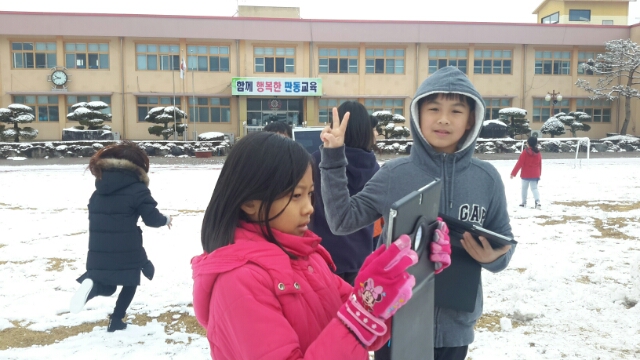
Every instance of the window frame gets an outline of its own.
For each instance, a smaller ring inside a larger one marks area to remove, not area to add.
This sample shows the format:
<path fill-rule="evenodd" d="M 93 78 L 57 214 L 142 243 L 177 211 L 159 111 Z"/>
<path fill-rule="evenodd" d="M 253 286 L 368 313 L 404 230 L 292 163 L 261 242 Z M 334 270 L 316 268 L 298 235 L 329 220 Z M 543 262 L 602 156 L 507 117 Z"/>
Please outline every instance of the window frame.
<path fill-rule="evenodd" d="M 454 66 L 468 75 L 469 67 L 469 49 L 457 48 L 456 49 L 450 48 L 430 48 L 428 54 L 428 73 L 431 74 L 444 67 L 449 66 Z M 460 52 L 464 52 L 465 56 L 459 56 Z M 460 65 L 460 61 L 464 61 L 464 66 Z M 452 61 L 455 61 L 455 65 L 452 65 Z"/>
<path fill-rule="evenodd" d="M 582 121 L 580 122 L 601 123 L 605 123 L 610 124 L 612 115 L 613 106 L 613 102 L 605 99 L 600 99 L 592 100 L 588 98 L 580 98 L 576 100 L 576 111 L 581 111 L 586 113 L 590 115 L 591 119 L 587 121 Z M 596 115 L 596 110 L 600 110 L 600 114 Z M 609 120 L 605 120 L 606 117 Z M 604 114 L 608 112 L 608 114 Z"/>
<path fill-rule="evenodd" d="M 483 75 L 491 74 L 496 75 L 513 75 L 513 50 L 509 49 L 474 49 L 474 61 L 473 68 L 474 74 Z M 496 61 L 500 62 L 499 68 L 500 72 L 496 74 Z M 484 72 L 487 70 L 486 62 L 489 61 L 488 72 Z M 505 52 L 509 52 L 509 57 L 504 57 Z M 505 67 L 505 62 L 509 61 L 509 66 Z M 505 73 L 505 68 L 509 69 L 509 73 Z M 488 51 L 490 56 L 486 56 Z M 477 56 L 479 52 L 481 56 Z"/>
<path fill-rule="evenodd" d="M 295 74 L 296 70 L 296 60 L 297 46 L 288 46 L 254 45 L 253 50 L 254 68 L 253 66 L 254 73 L 263 73 L 286 74 Z M 282 54 L 278 54 L 279 49 L 282 49 Z M 266 70 L 271 67 L 274 71 L 268 71 Z M 282 71 L 276 71 L 281 67 L 282 67 Z M 277 60 L 282 58 L 282 61 Z M 292 50 L 289 54 L 289 50 Z"/>
<path fill-rule="evenodd" d="M 194 97 L 188 97 L 187 101 L 188 107 L 187 111 L 188 113 L 188 118 L 190 123 L 200 123 L 223 124 L 231 124 L 231 99 L 227 97 L 195 97 L 195 107 L 194 105 Z M 202 121 L 201 113 L 203 109 L 207 109 L 206 113 L 207 115 L 207 121 Z M 227 119 L 223 121 L 223 109 L 226 109 Z M 218 121 L 214 121 L 214 112 L 218 112 Z M 198 116 L 193 115 L 198 108 Z M 207 103 L 205 105 L 203 100 Z"/>
<path fill-rule="evenodd" d="M 54 41 L 10 41 L 10 50 L 11 54 L 12 70 L 17 69 L 50 69 L 58 66 L 57 63 L 57 43 Z M 44 60 L 44 66 L 38 66 L 38 60 L 41 55 Z M 16 66 L 17 64 L 18 54 L 21 54 L 20 59 L 22 66 Z M 24 65 L 28 64 L 28 59 L 30 56 L 32 67 L 24 66 Z M 24 49 L 25 44 L 30 44 L 31 49 Z M 16 49 L 18 43 L 22 49 Z M 44 46 L 44 49 L 38 49 L 39 46 Z"/>
<path fill-rule="evenodd" d="M 359 70 L 359 48 L 349 47 L 318 47 L 318 74 L 358 74 Z M 331 72 L 332 66 L 332 60 L 335 60 L 336 71 Z M 346 64 L 346 71 L 342 71 L 343 59 Z M 336 51 L 334 56 L 331 51 Z M 323 54 L 324 50 L 327 53 Z M 323 71 L 324 68 L 327 71 Z"/>
<path fill-rule="evenodd" d="M 64 64 L 67 69 L 90 70 L 110 70 L 110 60 L 109 43 L 99 42 L 70 42 L 64 42 Z M 86 65 L 83 67 L 78 67 L 78 54 L 83 54 Z M 90 62 L 92 55 L 96 56 L 97 63 L 98 63 L 97 67 L 91 67 Z M 70 66 L 68 56 L 74 55 L 73 66 Z M 84 50 L 77 50 L 78 45 L 84 45 Z M 103 63 L 106 56 L 106 67 L 102 67 L 101 63 Z M 91 50 L 92 45 L 97 46 L 97 50 Z M 70 45 L 74 46 L 73 50 L 69 49 Z M 104 50 L 104 45 L 106 46 L 106 50 Z"/>
<path fill-rule="evenodd" d="M 569 9 L 569 21 L 591 21 L 591 10 L 589 9 Z M 581 18 L 582 17 L 577 14 L 576 13 L 577 19 L 574 16 L 572 19 L 572 12 L 587 12 L 589 16 Z"/>
<path fill-rule="evenodd" d="M 539 98 L 533 97 L 532 116 L 532 122 L 543 123 L 549 119 L 551 115 L 547 116 L 545 113 L 551 114 L 551 101 L 547 102 L 544 98 Z M 567 113 L 571 111 L 570 108 L 570 100 L 565 98 L 557 104 L 553 105 L 553 115 L 563 112 Z M 546 109 L 550 110 L 548 112 L 544 111 Z M 538 112 L 538 115 L 535 114 Z"/>
<path fill-rule="evenodd" d="M 187 60 L 186 65 L 188 71 L 200 71 L 205 72 L 226 73 L 230 72 L 230 56 L 231 46 L 223 44 L 216 45 L 188 44 L 187 47 Z M 203 69 L 200 65 L 200 58 L 206 58 L 206 69 Z M 218 66 L 217 70 L 212 70 L 214 62 L 212 60 L 217 59 Z M 223 59 L 226 59 L 226 68 L 223 67 Z M 193 52 L 190 50 L 196 50 Z M 222 52 L 223 50 L 227 53 Z"/>
<path fill-rule="evenodd" d="M 136 101 L 137 123 L 143 123 L 146 121 L 144 119 L 148 113 L 149 110 L 156 107 L 162 107 L 173 106 L 173 96 L 136 96 Z M 175 106 L 180 108 L 181 104 L 181 97 L 175 97 Z M 140 112 L 141 108 L 146 108 L 145 116 L 140 117 L 141 113 Z M 155 103 L 148 101 L 151 99 L 157 99 Z M 146 103 L 141 103 L 140 100 L 142 99 L 146 99 Z"/>
<path fill-rule="evenodd" d="M 338 107 L 345 102 L 349 101 L 353 101 L 357 102 L 357 98 L 319 98 L 318 101 L 318 123 L 323 124 L 330 124 L 333 120 L 333 107 Z M 323 119 L 327 119 L 324 122 Z"/>
<path fill-rule="evenodd" d="M 501 98 L 483 97 L 485 104 L 485 116 L 484 120 L 498 120 L 499 118 L 499 110 L 506 108 L 512 107 L 512 98 Z M 488 117 L 487 115 L 492 113 L 495 112 L 498 116 L 494 116 L 492 115 Z M 496 103 L 498 104 L 493 104 Z"/>
<path fill-rule="evenodd" d="M 35 120 L 34 122 L 42 123 L 46 122 L 49 123 L 53 122 L 60 123 L 59 102 L 58 95 L 12 95 L 12 103 L 22 104 L 28 106 L 32 108 L 34 112 Z M 57 119 L 53 120 L 49 120 L 52 108 L 55 108 L 55 111 Z M 46 120 L 41 120 L 42 108 L 46 108 Z M 33 102 L 28 102 L 29 98 L 33 98 Z M 44 98 L 47 98 L 47 102 L 41 101 Z"/>
<path fill-rule="evenodd" d="M 581 65 L 585 63 L 590 59 L 594 59 L 595 62 L 597 56 L 597 52 L 595 51 L 579 51 L 578 53 L 578 57 L 577 74 L 580 75 L 588 76 L 592 76 L 594 75 L 593 71 L 589 70 L 583 70 Z M 591 57 L 587 56 L 588 54 L 592 54 L 593 56 Z"/>
<path fill-rule="evenodd" d="M 542 18 L 541 19 L 541 24 L 558 24 L 559 22 L 559 11 L 558 11 Z M 553 20 L 550 18 L 554 17 L 555 15 L 555 21 L 551 21 Z M 547 19 L 549 19 L 548 23 L 544 21 Z"/>
<path fill-rule="evenodd" d="M 398 114 L 404 116 L 404 111 L 406 100 L 405 98 L 377 98 L 373 99 L 369 98 L 364 100 L 364 105 L 370 115 L 377 111 L 389 111 L 393 114 Z M 391 101 L 392 103 L 388 103 Z M 389 104 L 391 105 L 389 108 Z"/>
<path fill-rule="evenodd" d="M 136 71 L 173 71 L 180 70 L 180 48 L 179 44 L 157 43 L 141 43 L 135 43 Z M 149 57 L 154 56 L 156 57 L 155 69 L 149 69 Z M 166 69 L 164 69 L 163 57 L 170 57 L 171 59 L 177 59 L 177 62 L 173 60 L 166 65 L 168 65 Z M 144 56 L 145 58 L 145 68 L 140 68 L 140 59 Z M 156 46 L 156 51 L 149 51 L 148 46 Z M 162 47 L 168 46 L 168 51 L 162 51 Z M 141 51 L 141 46 L 145 46 L 146 51 Z M 170 66 L 172 62 L 173 66 Z"/>
<path fill-rule="evenodd" d="M 534 56 L 534 75 L 545 75 L 560 76 L 565 75 L 572 76 L 571 71 L 572 51 L 554 50 L 536 50 Z M 546 74 L 546 66 L 549 66 L 550 72 Z M 555 56 L 560 52 L 560 58 Z M 568 58 L 563 57 L 568 53 Z"/>
<path fill-rule="evenodd" d="M 365 75 L 369 74 L 378 75 L 382 74 L 405 75 L 406 73 L 406 57 L 407 49 L 399 47 L 388 48 L 376 47 L 365 48 Z M 393 56 L 388 52 L 393 51 Z M 380 67 L 383 71 L 377 71 Z M 389 72 L 389 69 L 393 69 L 393 72 Z M 398 55 L 400 51 L 403 55 Z M 401 68 L 401 73 L 397 70 Z"/>

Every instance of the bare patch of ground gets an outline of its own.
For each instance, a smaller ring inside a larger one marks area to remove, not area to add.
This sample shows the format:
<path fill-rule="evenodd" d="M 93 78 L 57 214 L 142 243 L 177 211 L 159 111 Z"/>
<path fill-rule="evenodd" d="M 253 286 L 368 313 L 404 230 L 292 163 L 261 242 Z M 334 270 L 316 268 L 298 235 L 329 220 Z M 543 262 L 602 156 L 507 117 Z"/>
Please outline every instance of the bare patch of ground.
<path fill-rule="evenodd" d="M 583 201 L 563 201 L 561 202 L 553 202 L 556 204 L 573 207 L 596 207 L 600 208 L 603 212 L 626 212 L 640 209 L 640 201 L 636 202 L 629 203 L 611 202 L 605 202 Z"/>
<path fill-rule="evenodd" d="M 492 332 L 496 332 L 501 331 L 500 319 L 504 317 L 510 318 L 502 313 L 493 311 L 495 312 L 485 313 L 478 319 L 474 329 L 485 329 Z M 522 325 L 520 322 L 513 319 L 511 319 L 513 328 L 516 328 Z"/>
<path fill-rule="evenodd" d="M 12 348 L 23 348 L 38 345 L 42 346 L 52 344 L 77 335 L 83 333 L 92 332 L 96 326 L 106 327 L 108 324 L 108 319 L 95 322 L 89 322 L 74 326 L 62 326 L 53 328 L 46 331 L 36 331 L 28 329 L 29 323 L 23 324 L 19 321 L 11 321 L 14 327 L 0 331 L 0 351 Z M 156 317 L 152 317 L 145 314 L 134 314 L 134 318 L 129 322 L 135 325 L 144 326 L 155 319 L 157 322 L 165 324 L 165 334 L 171 334 L 177 332 L 206 336 L 206 332 L 199 324 L 194 316 L 184 313 L 170 311 L 162 314 Z M 181 341 L 167 341 L 168 344 L 182 343 Z M 187 342 L 191 343 L 191 337 Z"/>
<path fill-rule="evenodd" d="M 576 281 L 576 282 L 584 284 L 591 284 L 592 282 L 588 276 L 580 276 Z"/>
<path fill-rule="evenodd" d="M 21 265 L 33 262 L 35 260 L 25 260 L 21 261 L 0 261 L 0 265 L 10 264 L 14 264 Z"/>
<path fill-rule="evenodd" d="M 32 208 L 17 206 L 4 203 L 0 203 L 0 208 L 11 210 L 37 210 L 36 208 Z"/>
<path fill-rule="evenodd" d="M 619 230 L 619 228 L 627 226 L 632 219 L 620 218 L 609 218 L 604 221 L 600 219 L 594 219 L 596 229 L 602 234 L 599 236 L 592 235 L 592 237 L 597 238 L 610 238 L 623 240 L 636 239 L 629 236 Z"/>
<path fill-rule="evenodd" d="M 64 270 L 66 265 L 70 265 L 75 262 L 75 260 L 69 259 L 54 258 L 50 258 L 49 257 L 47 266 L 46 271 L 55 271 L 60 272 Z M 75 269 L 75 266 L 70 268 Z"/>
<path fill-rule="evenodd" d="M 584 221 L 584 218 L 577 216 L 556 216 L 552 218 L 552 217 L 545 215 L 537 216 L 538 220 L 539 219 L 545 220 L 543 222 L 538 225 L 545 226 L 547 226 L 565 224 L 569 222 L 575 222 Z"/>

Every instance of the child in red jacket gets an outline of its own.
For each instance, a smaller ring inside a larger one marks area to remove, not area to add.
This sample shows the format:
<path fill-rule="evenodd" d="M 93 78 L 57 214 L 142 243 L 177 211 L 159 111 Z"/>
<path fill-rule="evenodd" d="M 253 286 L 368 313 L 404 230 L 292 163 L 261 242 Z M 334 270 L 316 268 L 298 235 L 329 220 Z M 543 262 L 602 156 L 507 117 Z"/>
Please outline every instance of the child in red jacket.
<path fill-rule="evenodd" d="M 527 198 L 528 188 L 531 187 L 531 191 L 534 197 L 536 210 L 541 208 L 538 188 L 538 184 L 541 174 L 541 155 L 539 150 L 537 147 L 537 137 L 529 137 L 527 141 L 527 147 L 521 154 L 511 173 L 511 179 L 513 179 L 521 168 L 522 190 L 522 203 L 518 206 L 525 207 Z"/>

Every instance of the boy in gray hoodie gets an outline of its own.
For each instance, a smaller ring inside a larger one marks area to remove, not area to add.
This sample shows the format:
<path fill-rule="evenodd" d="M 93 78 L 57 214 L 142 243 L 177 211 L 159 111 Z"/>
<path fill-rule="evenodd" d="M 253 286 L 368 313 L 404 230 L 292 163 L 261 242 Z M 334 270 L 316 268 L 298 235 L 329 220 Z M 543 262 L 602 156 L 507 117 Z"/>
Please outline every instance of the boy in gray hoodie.
<path fill-rule="evenodd" d="M 476 141 L 481 129 L 484 115 L 484 104 L 482 98 L 465 74 L 454 67 L 445 67 L 435 72 L 422 83 L 411 103 L 411 131 L 414 139 L 410 156 L 388 161 L 373 177 L 357 195 L 349 196 L 345 171 L 347 163 L 344 151 L 344 129 L 348 120 L 348 115 L 338 124 L 338 115 L 334 108 L 334 125 L 323 130 L 320 168 L 326 217 L 331 231 L 336 234 L 347 234 L 366 226 L 383 216 L 386 229 L 390 207 L 392 203 L 439 177 L 443 182 L 439 211 L 463 221 L 477 224 L 489 230 L 513 238 L 510 226 L 503 183 L 498 172 L 491 164 L 473 157 Z M 481 281 L 478 287 L 473 313 L 436 306 L 434 320 L 434 360 L 465 360 L 468 346 L 474 339 L 474 325 L 482 313 L 483 301 Z M 495 249 L 481 236 L 481 244 L 477 243 L 470 234 L 465 233 L 461 243 L 465 251 L 485 269 L 495 273 L 506 268 L 515 249 L 511 246 Z M 385 228 L 382 234 L 382 243 L 387 232 Z"/>

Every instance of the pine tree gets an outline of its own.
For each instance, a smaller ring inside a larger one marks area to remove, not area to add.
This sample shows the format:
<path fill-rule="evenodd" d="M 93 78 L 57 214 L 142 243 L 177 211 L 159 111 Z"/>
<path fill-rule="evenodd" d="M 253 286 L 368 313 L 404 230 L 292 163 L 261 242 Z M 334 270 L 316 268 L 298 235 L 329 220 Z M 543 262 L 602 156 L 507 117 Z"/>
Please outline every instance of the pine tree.
<path fill-rule="evenodd" d="M 0 137 L 4 140 L 13 139 L 14 142 L 19 142 L 21 138 L 25 140 L 31 140 L 37 137 L 38 133 L 38 130 L 30 127 L 19 128 L 19 124 L 25 124 L 35 121 L 34 111 L 31 107 L 21 104 L 12 104 L 5 108 L 0 108 L 0 122 L 8 123 L 14 126 L 11 128 L 2 130 L 0 133 Z"/>
<path fill-rule="evenodd" d="M 406 119 L 401 115 L 397 114 L 393 114 L 388 111 L 375 111 L 372 115 L 378 119 L 378 124 L 376 127 L 378 134 L 383 134 L 386 139 L 401 138 L 410 136 L 410 132 L 408 128 L 404 126 L 396 126 L 397 124 L 401 124 L 405 123 Z"/>
<path fill-rule="evenodd" d="M 145 118 L 145 121 L 163 125 L 157 125 L 149 127 L 148 130 L 151 135 L 162 136 L 164 140 L 168 140 L 170 136 L 174 134 L 174 125 L 170 126 L 168 124 L 175 121 L 175 131 L 181 136 L 187 128 L 187 124 L 181 123 L 180 120 L 187 118 L 187 114 L 178 108 L 173 106 L 169 106 L 167 107 L 155 107 L 150 110 Z"/>
<path fill-rule="evenodd" d="M 499 119 L 504 122 L 507 126 L 507 133 L 510 137 L 515 139 L 516 136 L 524 134 L 528 135 L 531 131 L 528 120 L 526 119 L 527 111 L 519 108 L 512 107 L 510 108 L 506 108 L 499 110 Z"/>
<path fill-rule="evenodd" d="M 110 106 L 101 101 L 94 101 L 90 102 L 82 102 L 74 104 L 72 107 L 73 112 L 67 114 L 67 119 L 80 122 L 80 126 L 76 126 L 77 129 L 84 130 L 85 125 L 90 130 L 111 130 L 111 126 L 104 125 L 104 121 L 112 119 L 112 115 L 108 113 L 103 113 L 101 110 L 108 108 Z"/>
<path fill-rule="evenodd" d="M 542 125 L 541 132 L 544 134 L 550 134 L 552 138 L 561 135 L 565 134 L 565 126 L 559 119 L 555 117 L 551 117 Z"/>
<path fill-rule="evenodd" d="M 584 123 L 578 120 L 586 121 L 592 117 L 587 114 L 583 112 L 575 112 L 570 112 L 569 114 L 561 113 L 556 114 L 555 117 L 559 119 L 564 125 L 568 127 L 568 130 L 572 133 L 572 137 L 577 137 L 577 131 L 588 131 L 591 129 L 589 125 Z"/>

